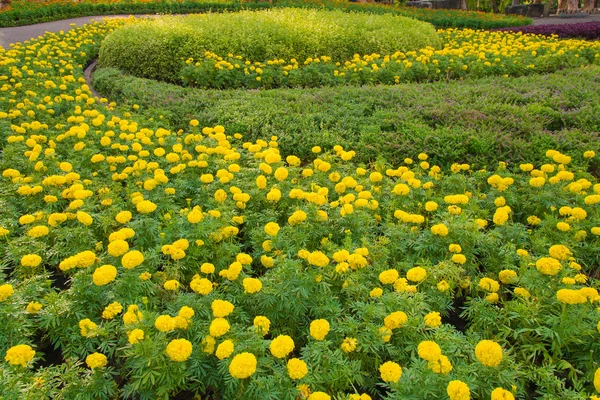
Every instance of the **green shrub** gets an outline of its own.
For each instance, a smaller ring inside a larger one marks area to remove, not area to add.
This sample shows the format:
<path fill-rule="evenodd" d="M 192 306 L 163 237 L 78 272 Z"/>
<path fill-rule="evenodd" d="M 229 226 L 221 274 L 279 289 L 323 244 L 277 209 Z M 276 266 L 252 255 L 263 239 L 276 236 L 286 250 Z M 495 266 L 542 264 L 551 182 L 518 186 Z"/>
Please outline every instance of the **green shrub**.
<path fill-rule="evenodd" d="M 600 113 L 595 86 L 600 83 L 600 67 L 567 70 L 557 73 L 516 78 L 493 78 L 424 84 L 405 84 L 383 87 L 341 87 L 310 89 L 285 89 L 250 91 L 242 90 L 204 90 L 187 88 L 123 75 L 113 69 L 100 69 L 94 76 L 94 87 L 110 99 L 126 105 L 139 104 L 151 119 L 158 114 L 175 129 L 185 129 L 187 120 L 195 118 L 205 125 L 223 124 L 229 132 L 242 132 L 249 140 L 277 135 L 283 152 L 309 158 L 312 146 L 319 145 L 327 149 L 338 143 L 348 148 L 360 149 L 359 162 L 368 162 L 382 157 L 393 163 L 400 163 L 406 156 L 425 151 L 439 164 L 447 166 L 455 162 L 466 162 L 481 167 L 493 167 L 500 161 L 518 163 L 528 160 L 537 164 L 545 162 L 545 149 L 552 148 L 575 155 L 575 162 L 581 164 L 584 150 L 598 149 L 598 132 L 600 128 Z"/>
<path fill-rule="evenodd" d="M 252 60 L 264 60 L 276 58 L 304 60 L 309 57 L 328 56 L 338 61 L 351 59 L 355 53 L 364 54 L 376 53 L 389 54 L 394 52 L 415 50 L 429 46 L 440 49 L 441 43 L 432 25 L 399 16 L 298 9 L 275 9 L 261 12 L 244 11 L 231 14 L 209 14 L 184 17 L 167 17 L 154 20 L 147 20 L 115 31 L 103 41 L 100 53 L 100 65 L 116 67 L 138 76 L 177 82 L 183 59 L 202 57 L 206 51 L 225 55 L 231 53 Z"/>

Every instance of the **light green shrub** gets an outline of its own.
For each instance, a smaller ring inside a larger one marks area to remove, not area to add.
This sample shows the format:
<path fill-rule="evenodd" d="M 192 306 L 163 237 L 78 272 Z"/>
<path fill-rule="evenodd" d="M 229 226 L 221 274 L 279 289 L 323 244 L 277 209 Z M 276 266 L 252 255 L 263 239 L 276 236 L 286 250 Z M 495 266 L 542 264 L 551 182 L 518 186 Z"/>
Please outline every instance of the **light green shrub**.
<path fill-rule="evenodd" d="M 138 76 L 177 82 L 184 59 L 191 58 L 201 58 L 207 50 L 220 55 L 234 54 L 256 61 L 276 58 L 304 60 L 309 57 L 328 56 L 338 61 L 351 59 L 354 54 L 365 54 L 378 53 L 389 54 L 399 51 L 417 50 L 429 46 L 440 49 L 441 43 L 432 25 L 400 16 L 297 9 L 276 9 L 268 11 L 252 12 L 248 11 L 229 14 L 208 14 L 180 17 L 167 17 L 145 21 L 117 30 L 104 40 L 100 54 L 100 63 L 104 66 L 116 67 Z"/>

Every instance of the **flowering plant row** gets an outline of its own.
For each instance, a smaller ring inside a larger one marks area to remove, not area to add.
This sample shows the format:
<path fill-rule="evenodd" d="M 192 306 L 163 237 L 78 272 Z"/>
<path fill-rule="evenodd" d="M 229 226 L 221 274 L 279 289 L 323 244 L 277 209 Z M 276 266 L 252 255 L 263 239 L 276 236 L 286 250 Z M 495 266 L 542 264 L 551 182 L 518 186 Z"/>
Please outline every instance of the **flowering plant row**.
<path fill-rule="evenodd" d="M 256 88 L 329 86 L 348 84 L 392 84 L 472 77 L 476 78 L 490 76 L 518 76 L 536 73 L 548 73 L 562 68 L 577 67 L 600 63 L 600 43 L 580 40 L 562 40 L 555 37 L 542 37 L 512 33 L 450 29 L 438 31 L 445 47 L 439 50 L 429 47 L 417 51 L 399 52 L 389 55 L 374 54 L 361 56 L 357 54 L 353 59 L 343 62 L 337 62 L 326 56 L 301 60 L 274 59 L 263 62 L 254 62 L 232 54 L 223 57 L 208 51 L 201 60 L 187 59 L 181 73 L 181 80 L 184 85 L 206 88 Z"/>
<path fill-rule="evenodd" d="M 186 130 L 172 131 L 156 120 L 146 120 L 92 97 L 81 70 L 103 36 L 123 23 L 113 20 L 21 44 L 0 53 L 0 125 L 3 135 L 0 235 L 4 242 L 0 272 L 0 382 L 5 397 L 92 398 L 166 398 L 180 393 L 234 399 L 357 399 L 384 398 L 507 399 L 531 397 L 584 399 L 600 393 L 598 285 L 600 184 L 586 173 L 570 169 L 571 157 L 549 149 L 546 164 L 510 166 L 502 163 L 489 172 L 464 163 L 443 170 L 425 153 L 408 155 L 402 165 L 354 163 L 356 152 L 340 147 L 313 149 L 313 160 L 280 153 L 277 136 L 248 143 L 242 133 L 226 132 L 221 126 L 202 127 L 193 119 Z M 583 156 L 595 158 L 592 149 Z"/>
<path fill-rule="evenodd" d="M 547 24 L 532 26 L 528 26 L 499 29 L 505 31 L 528 33 L 538 35 L 550 36 L 555 35 L 561 38 L 576 38 L 590 40 L 596 40 L 600 38 L 600 21 L 589 21 L 591 22 L 568 24 Z"/>

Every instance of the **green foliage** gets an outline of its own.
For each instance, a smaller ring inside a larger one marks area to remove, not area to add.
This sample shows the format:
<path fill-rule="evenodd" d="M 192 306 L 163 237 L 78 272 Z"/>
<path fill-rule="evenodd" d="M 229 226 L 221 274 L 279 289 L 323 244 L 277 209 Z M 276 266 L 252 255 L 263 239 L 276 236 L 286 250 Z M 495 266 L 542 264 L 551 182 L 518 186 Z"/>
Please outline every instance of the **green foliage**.
<path fill-rule="evenodd" d="M 345 1 L 327 0 L 276 0 L 272 3 L 262 2 L 215 1 L 195 0 L 173 1 L 160 0 L 139 2 L 135 0 L 82 0 L 74 3 L 70 0 L 55 0 L 51 2 L 41 2 L 33 0 L 13 0 L 11 7 L 4 9 L 0 12 L 0 27 L 18 26 L 83 16 L 126 14 L 179 14 L 213 12 L 227 12 L 245 10 L 260 10 L 277 7 L 296 7 L 325 9 L 329 10 L 336 9 L 377 14 L 390 14 L 401 15 L 432 23 L 435 27 L 464 27 L 485 29 L 518 26 L 531 24 L 531 19 L 515 16 L 510 16 L 453 10 L 427 10 L 411 7 L 393 6 L 369 3 L 350 3 Z"/>
<path fill-rule="evenodd" d="M 389 54 L 399 51 L 417 50 L 429 46 L 437 49 L 442 46 L 434 28 L 429 24 L 403 17 L 390 15 L 371 15 L 363 13 L 348 13 L 341 11 L 321 11 L 288 8 L 256 12 L 245 11 L 229 14 L 208 14 L 185 17 L 168 17 L 131 24 L 114 32 L 104 40 L 100 51 L 99 64 L 108 67 L 116 67 L 138 76 L 169 81 L 178 81 L 183 60 L 190 58 L 202 58 L 207 51 L 222 54 L 232 53 L 250 60 L 287 59 L 295 58 L 302 61 L 310 57 L 329 56 L 335 61 L 344 61 L 352 58 L 354 54 L 369 54 L 374 52 Z"/>
<path fill-rule="evenodd" d="M 312 146 L 319 145 L 329 149 L 338 143 L 353 148 L 360 148 L 359 161 L 368 162 L 381 157 L 393 162 L 401 162 L 406 155 L 414 156 L 424 149 L 440 164 L 449 165 L 455 162 L 469 162 L 479 167 L 494 166 L 500 161 L 518 163 L 523 161 L 542 162 L 546 148 L 552 147 L 575 155 L 576 162 L 581 164 L 583 151 L 597 147 L 597 134 L 600 129 L 600 107 L 596 101 L 596 86 L 600 83 L 598 66 L 582 69 L 574 69 L 547 75 L 536 75 L 519 78 L 494 78 L 425 84 L 402 84 L 390 87 L 345 87 L 310 89 L 283 89 L 254 91 L 238 90 L 203 90 L 186 88 L 124 75 L 113 69 L 99 69 L 94 76 L 94 87 L 107 97 L 128 106 L 139 104 L 147 118 L 158 118 L 176 129 L 183 129 L 187 120 L 195 118 L 207 125 L 222 123 L 229 131 L 240 132 L 253 139 L 274 135 L 280 137 L 280 146 L 284 152 L 293 152 L 304 158 L 310 157 Z M 597 173 L 598 164 L 593 162 L 591 171 Z"/>

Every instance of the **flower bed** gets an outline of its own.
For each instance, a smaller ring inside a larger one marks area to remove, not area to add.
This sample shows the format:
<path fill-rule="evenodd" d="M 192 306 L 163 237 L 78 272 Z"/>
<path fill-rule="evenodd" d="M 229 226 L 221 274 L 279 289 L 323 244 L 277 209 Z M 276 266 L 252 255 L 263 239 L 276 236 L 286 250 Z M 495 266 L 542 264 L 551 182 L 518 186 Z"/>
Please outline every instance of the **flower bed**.
<path fill-rule="evenodd" d="M 316 147 L 310 160 L 279 153 L 277 136 L 246 143 L 241 133 L 225 131 L 222 126 L 202 127 L 194 118 L 183 131 L 168 131 L 157 116 L 152 121 L 95 100 L 83 80 L 81 68 L 97 52 L 99 40 L 121 23 L 113 21 L 35 40 L 0 53 L 2 88 L 0 123 L 3 135 L 0 234 L 5 242 L 0 273 L 0 384 L 7 399 L 33 395 L 54 398 L 145 398 L 198 395 L 234 399 L 270 397 L 284 399 L 448 398 L 452 399 L 538 397 L 584 399 L 600 390 L 598 288 L 600 186 L 595 179 L 571 166 L 571 157 L 549 149 L 544 165 L 496 166 L 486 171 L 461 163 L 442 170 L 425 154 L 408 154 L 402 165 L 357 164 L 355 151 L 336 146 L 328 152 Z M 596 157 L 591 149 L 583 155 L 588 160 Z"/>
<path fill-rule="evenodd" d="M 595 40 L 600 39 L 600 21 L 591 21 L 591 22 L 568 24 L 557 24 L 559 25 L 548 24 L 532 26 L 507 28 L 499 29 L 501 31 L 519 32 L 527 34 L 531 34 L 549 36 L 554 36 L 562 38 L 575 38 L 589 40 Z"/>
<path fill-rule="evenodd" d="M 350 84 L 397 84 L 403 82 L 415 82 L 495 76 L 517 76 L 552 72 L 562 68 L 583 66 L 600 63 L 600 43 L 580 40 L 559 40 L 555 37 L 548 38 L 510 33 L 493 33 L 481 31 L 449 29 L 439 31 L 444 48 L 439 50 L 430 47 L 415 51 L 404 52 L 400 51 L 388 55 L 374 54 L 361 56 L 357 55 L 352 59 L 340 62 L 326 56 L 304 59 L 273 59 L 262 63 L 231 55 L 223 57 L 209 51 L 199 60 L 189 58 L 180 73 L 183 85 L 207 88 L 255 88 L 332 86 Z"/>
<path fill-rule="evenodd" d="M 353 3 L 335 0 L 318 1 L 312 0 L 276 0 L 272 3 L 262 2 L 243 2 L 211 0 L 177 0 L 173 1 L 121 0 L 83 0 L 75 2 L 68 0 L 41 1 L 37 0 L 13 0 L 11 5 L 0 10 L 0 26 L 18 26 L 83 16 L 126 14 L 151 14 L 158 13 L 177 14 L 248 10 L 257 10 L 275 7 L 302 7 L 322 9 L 342 9 L 348 11 L 381 14 L 394 14 L 406 16 L 429 22 L 438 27 L 496 28 L 531 24 L 531 20 L 520 16 L 508 16 L 488 13 L 451 10 L 423 10 L 412 7 L 392 6 L 367 3 Z"/>

